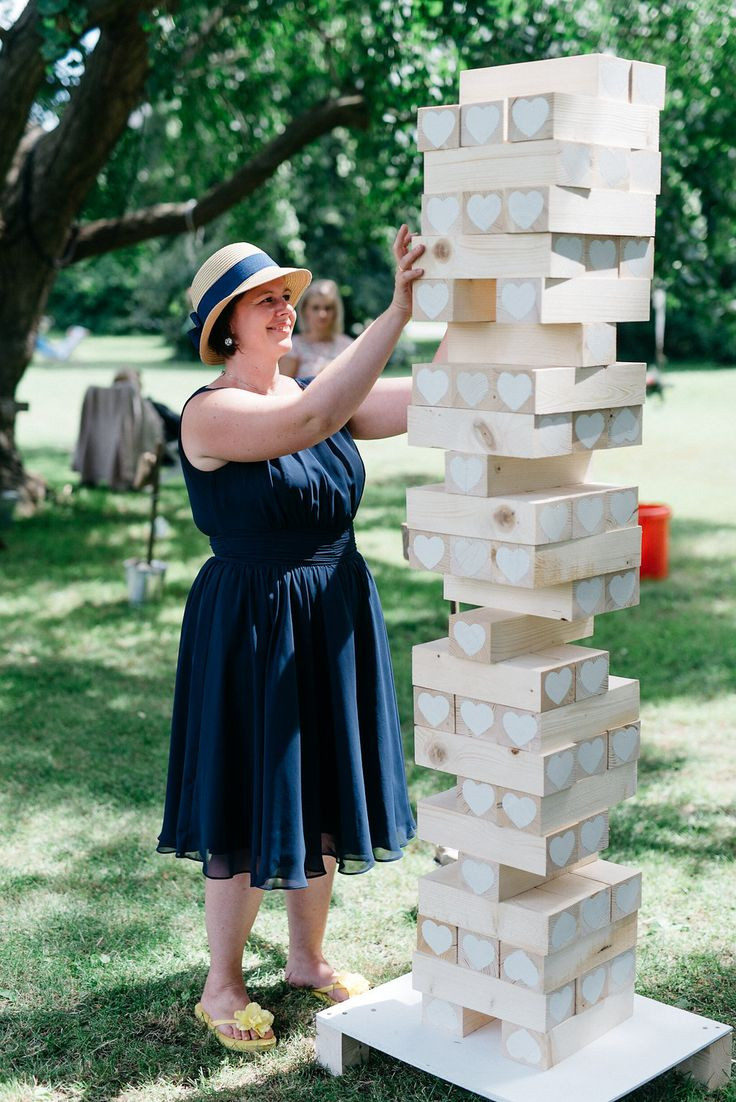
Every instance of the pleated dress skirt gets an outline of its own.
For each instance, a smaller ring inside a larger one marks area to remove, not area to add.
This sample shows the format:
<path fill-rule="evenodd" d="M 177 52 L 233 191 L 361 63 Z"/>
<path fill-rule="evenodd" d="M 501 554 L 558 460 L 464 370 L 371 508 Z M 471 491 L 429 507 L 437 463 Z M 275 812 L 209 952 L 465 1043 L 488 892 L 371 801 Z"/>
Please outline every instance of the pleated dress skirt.
<path fill-rule="evenodd" d="M 309 878 L 325 874 L 323 855 L 335 856 L 341 873 L 360 873 L 381 861 L 396 860 L 415 832 L 408 793 L 388 641 L 375 583 L 355 544 L 352 524 L 364 486 L 364 468 L 350 431 L 344 429 L 310 449 L 269 461 L 227 464 L 214 472 L 197 471 L 181 453 L 195 523 L 210 537 L 213 556 L 204 563 L 189 593 L 183 620 L 175 690 L 166 799 L 158 851 L 201 861 L 206 877 L 223 878 L 249 871 L 252 885 L 265 889 L 305 887 Z"/>

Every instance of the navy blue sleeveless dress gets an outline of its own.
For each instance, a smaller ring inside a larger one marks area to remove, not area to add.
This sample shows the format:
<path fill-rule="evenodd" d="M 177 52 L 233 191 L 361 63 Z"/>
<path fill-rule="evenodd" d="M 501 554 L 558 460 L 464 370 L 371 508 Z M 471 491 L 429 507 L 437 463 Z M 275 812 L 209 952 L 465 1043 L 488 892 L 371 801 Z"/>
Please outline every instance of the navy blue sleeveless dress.
<path fill-rule="evenodd" d="M 253 886 L 264 888 L 305 888 L 308 879 L 325 873 L 323 854 L 334 856 L 342 873 L 360 873 L 379 861 L 395 860 L 416 830 L 407 795 L 401 738 L 387 636 L 374 580 L 355 546 L 352 524 L 363 490 L 365 474 L 360 456 L 347 427 L 313 447 L 269 461 L 231 462 L 211 473 L 193 468 L 181 449 L 182 463 L 195 523 L 209 537 L 214 556 L 205 562 L 192 586 L 184 613 L 177 671 L 165 811 L 158 851 L 201 860 L 206 877 L 227 878 L 247 870 Z"/>

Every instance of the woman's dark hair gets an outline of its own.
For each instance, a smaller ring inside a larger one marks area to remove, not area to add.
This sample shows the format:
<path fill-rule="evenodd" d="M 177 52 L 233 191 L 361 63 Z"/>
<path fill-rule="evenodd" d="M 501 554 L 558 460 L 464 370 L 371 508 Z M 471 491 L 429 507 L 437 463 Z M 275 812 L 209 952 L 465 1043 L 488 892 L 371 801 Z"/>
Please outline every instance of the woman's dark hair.
<path fill-rule="evenodd" d="M 242 294 L 232 299 L 222 311 L 214 323 L 210 332 L 208 342 L 211 349 L 218 355 L 227 358 L 233 356 L 238 349 L 230 327 L 230 323 L 233 311 Z M 225 338 L 229 338 L 228 343 Z"/>

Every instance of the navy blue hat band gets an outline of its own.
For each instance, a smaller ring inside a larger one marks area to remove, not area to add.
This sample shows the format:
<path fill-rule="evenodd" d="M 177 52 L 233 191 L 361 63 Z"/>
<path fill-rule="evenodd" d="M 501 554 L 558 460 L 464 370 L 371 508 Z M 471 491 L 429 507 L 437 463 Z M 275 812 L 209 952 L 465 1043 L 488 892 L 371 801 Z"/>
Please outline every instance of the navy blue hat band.
<path fill-rule="evenodd" d="M 199 350 L 203 326 L 211 310 L 235 291 L 243 283 L 253 275 L 267 267 L 279 267 L 272 258 L 263 252 L 258 252 L 241 260 L 225 272 L 207 291 L 199 303 L 196 311 L 189 315 L 195 327 L 187 333 L 195 348 Z"/>

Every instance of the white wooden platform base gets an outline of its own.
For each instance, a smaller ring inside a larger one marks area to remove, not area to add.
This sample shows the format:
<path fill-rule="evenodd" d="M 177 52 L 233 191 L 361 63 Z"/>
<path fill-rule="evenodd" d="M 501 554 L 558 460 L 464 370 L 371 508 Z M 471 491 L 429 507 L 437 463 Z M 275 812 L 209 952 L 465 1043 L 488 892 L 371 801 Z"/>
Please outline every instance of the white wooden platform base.
<path fill-rule="evenodd" d="M 364 1061 L 373 1048 L 494 1102 L 614 1102 L 673 1067 L 679 1067 L 713 1090 L 728 1083 L 731 1070 L 731 1027 L 637 995 L 633 1017 L 548 1071 L 538 1071 L 509 1060 L 501 1052 L 500 1023 L 492 1022 L 460 1041 L 421 1023 L 421 995 L 413 990 L 410 973 L 339 1006 L 331 1007 L 317 1014 L 317 1062 L 337 1076 L 348 1067 Z"/>

